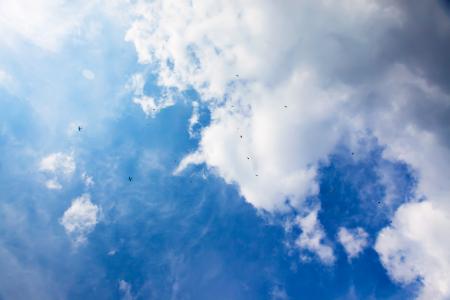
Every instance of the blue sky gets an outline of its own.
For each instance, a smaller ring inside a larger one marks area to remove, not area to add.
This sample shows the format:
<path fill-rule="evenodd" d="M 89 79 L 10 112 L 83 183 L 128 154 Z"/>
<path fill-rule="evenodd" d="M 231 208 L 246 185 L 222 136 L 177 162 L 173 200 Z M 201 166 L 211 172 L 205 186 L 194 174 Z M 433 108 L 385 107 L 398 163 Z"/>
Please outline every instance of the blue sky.
<path fill-rule="evenodd" d="M 347 0 L 336 4 L 325 1 L 288 1 L 276 4 L 266 1 L 85 1 L 24 0 L 0 4 L 0 158 L 0 299 L 436 299 L 450 298 L 450 242 L 446 232 L 450 225 L 449 156 L 450 84 L 449 80 L 450 20 L 444 2 Z"/>

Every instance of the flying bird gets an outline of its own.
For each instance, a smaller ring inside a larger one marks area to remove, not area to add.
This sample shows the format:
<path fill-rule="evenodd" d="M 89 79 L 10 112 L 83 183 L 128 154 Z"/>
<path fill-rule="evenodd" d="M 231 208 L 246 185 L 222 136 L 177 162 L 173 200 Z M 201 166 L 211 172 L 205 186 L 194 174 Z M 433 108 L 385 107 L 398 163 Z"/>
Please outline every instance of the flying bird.
<path fill-rule="evenodd" d="M 83 129 L 82 128 L 81 126 L 78 126 L 78 130 L 79 132 Z"/>
<path fill-rule="evenodd" d="M 130 182 L 134 179 L 130 176 L 129 175 L 128 179 Z"/>

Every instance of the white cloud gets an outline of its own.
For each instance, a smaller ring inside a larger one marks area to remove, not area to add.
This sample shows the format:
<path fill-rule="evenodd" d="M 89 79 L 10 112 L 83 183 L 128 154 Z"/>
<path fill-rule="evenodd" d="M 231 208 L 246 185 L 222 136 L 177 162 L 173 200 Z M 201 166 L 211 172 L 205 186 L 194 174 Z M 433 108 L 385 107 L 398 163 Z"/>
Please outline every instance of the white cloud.
<path fill-rule="evenodd" d="M 100 214 L 100 208 L 96 205 L 92 203 L 90 199 L 90 195 L 86 194 L 74 199 L 71 205 L 64 213 L 60 221 L 61 225 L 65 228 L 66 233 L 72 238 L 75 245 L 77 246 L 82 244 L 87 241 L 87 235 L 92 232 L 99 220 Z"/>
<path fill-rule="evenodd" d="M 114 256 L 117 252 L 117 250 L 115 249 L 110 250 L 107 254 L 109 256 Z"/>
<path fill-rule="evenodd" d="M 8 44 L 12 44 L 15 39 L 19 38 L 30 42 L 44 49 L 52 51 L 57 51 L 68 36 L 69 35 L 75 33 L 80 26 L 83 19 L 89 11 L 93 3 L 87 3 L 83 2 L 83 6 L 77 1 L 41 0 L 18 0 L 14 1 L 1 1 L 0 4 L 0 33 L 2 36 L 2 43 Z"/>
<path fill-rule="evenodd" d="M 189 125 L 188 130 L 190 137 L 192 137 L 196 136 L 196 132 L 194 130 L 195 125 L 197 125 L 199 121 L 199 103 L 195 101 L 193 101 L 192 104 L 192 114 L 189 120 Z"/>
<path fill-rule="evenodd" d="M 132 288 L 130 283 L 129 283 L 124 280 L 120 280 L 119 283 L 119 289 L 122 293 L 123 295 L 122 299 L 125 300 L 131 300 L 135 298 L 132 295 L 132 293 L 131 288 Z"/>
<path fill-rule="evenodd" d="M 143 111 L 146 115 L 151 117 L 155 117 L 157 113 L 158 113 L 165 108 L 169 107 L 174 105 L 174 101 L 169 97 L 165 96 L 164 97 L 159 99 L 160 100 L 156 100 L 152 97 L 148 96 L 143 96 L 139 97 L 134 97 L 133 102 L 140 105 Z"/>
<path fill-rule="evenodd" d="M 335 260 L 332 248 L 324 243 L 326 237 L 317 215 L 320 207 L 316 207 L 307 215 L 303 217 L 297 217 L 296 222 L 302 231 L 302 232 L 296 241 L 296 245 L 301 249 L 305 249 L 314 253 L 318 256 L 323 263 L 328 264 L 333 264 Z"/>
<path fill-rule="evenodd" d="M 448 238 L 448 230 L 450 226 L 450 218 L 447 213 L 428 202 L 406 204 L 399 208 L 390 226 L 382 230 L 376 242 L 375 248 L 381 257 L 381 261 L 394 279 L 402 283 L 410 283 L 417 279 L 421 280 L 424 286 L 419 299 L 448 299 L 450 295 L 450 242 Z"/>
<path fill-rule="evenodd" d="M 62 185 L 55 179 L 51 179 L 47 180 L 45 184 L 48 189 L 58 190 L 62 189 Z"/>
<path fill-rule="evenodd" d="M 72 155 L 57 152 L 49 155 L 40 160 L 39 166 L 39 170 L 43 172 L 47 173 L 47 175 L 53 177 L 46 181 L 45 186 L 49 189 L 58 190 L 62 188 L 61 180 L 70 179 L 74 172 L 76 168 L 76 164 Z"/>
<path fill-rule="evenodd" d="M 86 187 L 88 187 L 88 188 L 93 186 L 94 185 L 94 181 L 92 176 L 90 176 L 85 172 L 83 172 L 81 176 L 82 179 Z"/>
<path fill-rule="evenodd" d="M 127 87 L 132 90 L 134 94 L 133 102 L 141 106 L 142 110 L 147 116 L 154 117 L 163 109 L 174 105 L 175 103 L 170 93 L 163 93 L 158 99 L 145 95 L 144 91 L 145 81 L 143 74 L 134 74 L 131 79 Z"/>
<path fill-rule="evenodd" d="M 206 162 L 209 166 L 214 167 L 227 182 L 237 182 L 244 197 L 256 207 L 272 211 L 276 209 L 285 209 L 285 200 L 289 199 L 292 205 L 298 207 L 306 196 L 315 194 L 319 191 L 315 180 L 317 163 L 321 160 L 326 160 L 328 154 L 333 148 L 342 130 L 341 122 L 335 112 L 339 110 L 345 91 L 339 90 L 324 92 L 317 88 L 317 83 L 313 75 L 306 72 L 293 74 L 284 84 L 270 90 L 262 87 L 255 88 L 252 95 L 241 95 L 247 102 L 240 104 L 241 99 L 232 99 L 223 107 L 215 109 L 212 113 L 212 124 L 203 131 L 199 149 L 195 155 L 196 160 L 191 162 Z M 179 173 L 190 159 L 190 156 L 179 165 Z M 271 99 L 280 99 L 279 103 Z M 310 102 L 310 98 L 318 100 Z"/>
<path fill-rule="evenodd" d="M 347 254 L 350 259 L 358 256 L 364 249 L 368 243 L 367 238 L 368 240 L 368 235 L 363 229 L 359 227 L 354 229 L 348 229 L 344 227 L 341 227 L 338 232 L 338 240 L 343 246 Z"/>
<path fill-rule="evenodd" d="M 59 173 L 68 176 L 72 175 L 76 169 L 76 165 L 73 156 L 59 152 L 48 155 L 40 161 L 39 170 L 44 171 L 51 173 Z"/>
<path fill-rule="evenodd" d="M 174 174 L 178 174 L 190 163 L 206 163 L 228 182 L 236 182 L 243 196 L 256 207 L 271 211 L 285 208 L 285 200 L 290 199 L 292 205 L 301 208 L 304 198 L 319 193 L 315 178 L 318 163 L 325 160 L 338 142 L 350 141 L 368 130 L 386 147 L 385 159 L 406 161 L 418 175 L 417 198 L 424 197 L 436 212 L 442 212 L 446 221 L 450 210 L 450 186 L 448 182 L 450 166 L 450 147 L 448 123 L 450 112 L 446 56 L 450 30 L 448 19 L 437 2 L 410 1 L 407 6 L 400 1 L 348 0 L 344 1 L 308 0 L 276 2 L 268 1 L 157 0 L 150 3 L 139 3 L 134 10 L 137 17 L 125 39 L 134 43 L 140 63 L 150 63 L 159 67 L 158 82 L 161 86 L 181 90 L 194 87 L 211 109 L 211 124 L 202 131 L 199 149 L 182 160 Z M 408 241 L 403 239 L 394 246 L 396 252 L 410 254 Z M 435 275 L 431 269 L 423 269 L 420 274 L 426 282 L 431 282 Z M 396 236 L 406 236 L 405 227 L 395 226 L 389 229 Z M 434 259 L 431 252 L 419 247 L 425 261 Z M 444 289 L 436 289 L 438 299 L 446 296 Z M 437 227 L 427 227 L 431 236 L 438 233 Z M 450 271 L 442 272 L 444 281 L 450 281 Z M 391 274 L 395 273 L 391 264 L 385 264 Z M 444 246 L 449 239 L 444 237 L 441 242 Z M 409 276 L 417 276 L 414 269 Z M 382 249 L 382 238 L 377 249 Z"/>
<path fill-rule="evenodd" d="M 95 79 L 95 73 L 91 70 L 87 69 L 83 69 L 82 72 L 83 77 L 87 79 L 87 80 L 91 80 Z"/>

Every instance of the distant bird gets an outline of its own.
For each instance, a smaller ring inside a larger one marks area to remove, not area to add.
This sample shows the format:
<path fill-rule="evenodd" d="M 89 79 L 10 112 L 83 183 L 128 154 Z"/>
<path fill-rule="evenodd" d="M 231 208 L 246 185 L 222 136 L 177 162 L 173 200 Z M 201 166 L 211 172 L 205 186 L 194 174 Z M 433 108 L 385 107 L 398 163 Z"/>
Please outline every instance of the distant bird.
<path fill-rule="evenodd" d="M 243 137 L 241 134 L 240 136 L 241 140 Z"/>
<path fill-rule="evenodd" d="M 258 176 L 258 174 L 254 174 L 256 175 L 257 178 Z"/>
<path fill-rule="evenodd" d="M 83 129 L 82 128 L 81 126 L 78 126 L 78 130 L 79 132 Z"/>
<path fill-rule="evenodd" d="M 352 152 L 351 155 L 354 155 L 354 152 Z"/>
<path fill-rule="evenodd" d="M 247 157 L 248 161 L 250 158 L 251 157 Z"/>
<path fill-rule="evenodd" d="M 130 182 L 134 179 L 130 176 L 129 175 L 128 179 Z"/>
<path fill-rule="evenodd" d="M 239 78 L 239 74 L 234 75 L 238 78 Z"/>
<path fill-rule="evenodd" d="M 287 105 L 284 105 L 284 108 L 287 108 Z"/>

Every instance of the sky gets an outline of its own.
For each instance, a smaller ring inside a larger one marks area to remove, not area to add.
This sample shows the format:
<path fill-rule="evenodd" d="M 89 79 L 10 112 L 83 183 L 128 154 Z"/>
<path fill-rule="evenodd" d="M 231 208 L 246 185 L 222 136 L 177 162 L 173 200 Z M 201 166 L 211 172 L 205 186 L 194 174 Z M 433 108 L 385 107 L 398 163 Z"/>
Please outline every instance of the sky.
<path fill-rule="evenodd" d="M 92 0 L 15 0 L 0 3 L 0 299 L 271 299 L 450 299 L 450 19 L 450 1 L 438 0 L 280 0 Z"/>

